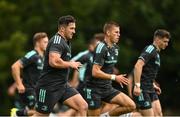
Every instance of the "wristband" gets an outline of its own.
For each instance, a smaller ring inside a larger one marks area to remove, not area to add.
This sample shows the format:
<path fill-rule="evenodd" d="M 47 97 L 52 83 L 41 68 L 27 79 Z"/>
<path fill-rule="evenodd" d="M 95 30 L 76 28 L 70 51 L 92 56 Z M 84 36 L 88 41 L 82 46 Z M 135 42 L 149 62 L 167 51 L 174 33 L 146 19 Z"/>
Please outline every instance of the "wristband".
<path fill-rule="evenodd" d="M 115 81 L 116 77 L 116 75 L 111 75 L 111 80 Z"/>
<path fill-rule="evenodd" d="M 140 83 L 135 83 L 136 88 L 137 87 L 140 87 Z"/>

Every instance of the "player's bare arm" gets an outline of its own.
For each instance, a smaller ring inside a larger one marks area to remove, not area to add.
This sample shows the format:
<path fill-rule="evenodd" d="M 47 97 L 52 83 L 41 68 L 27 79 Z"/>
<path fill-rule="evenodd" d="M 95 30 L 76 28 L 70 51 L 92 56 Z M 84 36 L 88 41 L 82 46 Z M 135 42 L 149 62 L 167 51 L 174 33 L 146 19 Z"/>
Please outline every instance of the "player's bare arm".
<path fill-rule="evenodd" d="M 124 83 L 122 84 L 128 85 L 129 81 L 126 77 L 125 79 L 126 74 L 117 75 L 111 74 L 106 73 L 101 70 L 102 66 L 98 65 L 99 64 L 94 64 L 93 67 L 92 71 L 92 75 L 97 78 L 105 79 L 114 80 L 119 83 Z"/>
<path fill-rule="evenodd" d="M 135 84 L 134 91 L 133 90 L 134 95 L 139 96 L 141 92 L 140 85 L 140 81 L 143 67 L 145 63 L 144 62 L 142 59 L 139 59 L 135 65 L 134 70 L 134 80 Z"/>
<path fill-rule="evenodd" d="M 78 70 L 79 67 L 81 67 L 81 63 L 79 62 L 69 61 L 65 61 L 60 58 L 61 56 L 59 53 L 55 52 L 50 52 L 49 55 L 49 65 L 55 68 L 69 68 L 70 67 L 74 69 Z"/>
<path fill-rule="evenodd" d="M 22 80 L 20 76 L 21 76 L 20 73 L 21 75 L 21 70 L 23 67 L 23 66 L 20 61 L 21 60 L 16 61 L 11 67 L 12 71 L 12 75 L 16 83 L 17 88 L 19 93 L 24 93 L 25 92 L 25 88 L 22 82 Z"/>

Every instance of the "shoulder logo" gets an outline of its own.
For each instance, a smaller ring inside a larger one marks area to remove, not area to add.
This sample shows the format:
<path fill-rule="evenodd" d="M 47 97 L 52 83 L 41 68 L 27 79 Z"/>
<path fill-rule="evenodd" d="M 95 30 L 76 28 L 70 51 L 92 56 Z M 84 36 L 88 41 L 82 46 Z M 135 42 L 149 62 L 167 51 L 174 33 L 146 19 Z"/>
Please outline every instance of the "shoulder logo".
<path fill-rule="evenodd" d="M 104 45 L 104 43 L 99 43 L 96 49 L 96 53 L 101 53 L 101 51 Z"/>
<path fill-rule="evenodd" d="M 29 52 L 25 55 L 25 58 L 29 59 L 30 57 L 36 54 L 36 51 L 33 50 Z"/>
<path fill-rule="evenodd" d="M 154 47 L 155 46 L 150 45 L 150 47 L 149 45 L 145 51 L 148 53 L 151 53 L 153 51 Z"/>
<path fill-rule="evenodd" d="M 71 53 L 67 53 L 67 57 L 68 55 L 71 59 Z"/>
<path fill-rule="evenodd" d="M 61 38 L 60 36 L 55 35 L 53 43 L 56 44 L 60 44 Z"/>

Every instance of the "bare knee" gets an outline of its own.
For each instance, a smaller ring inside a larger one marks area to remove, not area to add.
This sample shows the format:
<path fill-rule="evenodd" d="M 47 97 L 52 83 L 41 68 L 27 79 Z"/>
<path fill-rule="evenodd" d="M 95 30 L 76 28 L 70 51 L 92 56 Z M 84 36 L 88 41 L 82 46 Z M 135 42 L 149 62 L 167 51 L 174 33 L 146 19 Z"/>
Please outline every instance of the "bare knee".
<path fill-rule="evenodd" d="M 161 106 L 159 100 L 157 100 L 153 102 L 152 105 L 153 110 L 154 114 L 154 116 L 162 116 L 162 111 Z"/>
<path fill-rule="evenodd" d="M 129 107 L 131 111 L 134 111 L 136 109 L 136 105 L 133 101 L 127 106 Z"/>
<path fill-rule="evenodd" d="M 79 106 L 79 111 L 87 111 L 88 109 L 88 104 L 85 102 L 84 102 L 80 105 Z"/>

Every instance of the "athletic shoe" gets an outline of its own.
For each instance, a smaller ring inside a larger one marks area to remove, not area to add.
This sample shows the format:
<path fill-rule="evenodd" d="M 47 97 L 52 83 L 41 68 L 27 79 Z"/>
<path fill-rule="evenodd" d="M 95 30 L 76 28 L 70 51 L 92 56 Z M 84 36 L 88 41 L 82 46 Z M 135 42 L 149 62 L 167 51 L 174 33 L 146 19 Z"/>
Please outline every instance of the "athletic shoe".
<path fill-rule="evenodd" d="M 17 114 L 15 113 L 19 110 L 16 108 L 12 108 L 11 110 L 10 117 L 17 117 Z"/>

